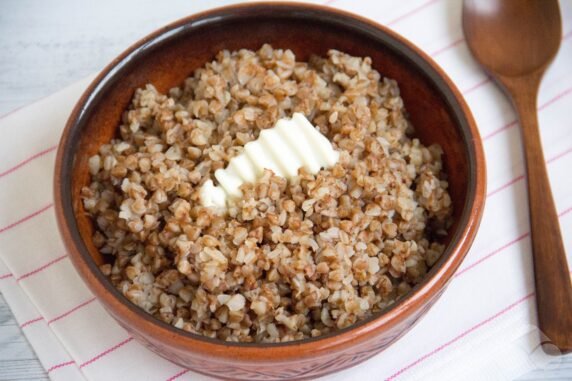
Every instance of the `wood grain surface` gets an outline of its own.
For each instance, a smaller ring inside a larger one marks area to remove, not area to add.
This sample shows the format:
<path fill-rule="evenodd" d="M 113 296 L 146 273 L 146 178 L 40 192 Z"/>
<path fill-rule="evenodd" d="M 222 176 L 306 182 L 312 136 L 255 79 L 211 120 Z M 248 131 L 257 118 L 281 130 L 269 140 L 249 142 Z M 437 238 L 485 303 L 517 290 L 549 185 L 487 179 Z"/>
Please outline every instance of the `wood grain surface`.
<path fill-rule="evenodd" d="M 92 1 L 54 0 L 47 1 L 27 0 L 1 0 L 0 9 L 0 116 L 50 94 L 98 70 L 132 43 L 160 26 L 196 11 L 198 7 L 206 8 L 231 3 L 223 0 L 203 2 L 183 0 L 171 0 L 164 2 L 153 0 Z M 0 381 L 15 380 L 48 380 L 46 374 L 19 328 L 4 300 L 0 294 Z M 519 379 L 521 381 L 534 381 L 538 380 L 563 381 L 572 379 L 572 356 L 556 359 L 545 369 L 535 371 Z M 364 2 L 374 0 L 358 0 Z"/>

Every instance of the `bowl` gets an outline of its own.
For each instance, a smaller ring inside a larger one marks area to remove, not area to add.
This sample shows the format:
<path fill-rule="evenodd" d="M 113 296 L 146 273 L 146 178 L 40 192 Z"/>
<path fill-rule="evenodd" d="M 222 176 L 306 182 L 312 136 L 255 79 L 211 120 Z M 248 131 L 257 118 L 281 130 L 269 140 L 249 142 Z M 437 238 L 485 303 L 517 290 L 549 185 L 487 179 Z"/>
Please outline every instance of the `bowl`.
<path fill-rule="evenodd" d="M 195 371 L 217 377 L 249 380 L 314 378 L 358 364 L 381 351 L 407 332 L 428 310 L 443 292 L 471 246 L 482 215 L 485 197 L 485 164 L 481 140 L 471 114 L 460 93 L 444 72 L 425 54 L 408 41 L 391 30 L 361 17 L 322 6 L 292 3 L 250 3 L 215 9 L 188 17 L 171 24 L 142 39 L 109 64 L 90 85 L 77 103 L 66 124 L 57 154 L 54 187 L 56 213 L 60 231 L 73 263 L 82 278 L 109 313 L 140 342 L 163 357 Z M 111 285 L 97 267 L 104 261 L 91 241 L 93 227 L 80 199 L 80 189 L 89 182 L 88 158 L 113 137 L 122 115 L 136 89 L 150 82 L 161 92 L 178 85 L 197 68 L 214 57 L 222 49 L 257 49 L 265 42 L 277 48 L 292 48 L 298 60 L 307 60 L 311 54 L 325 55 L 328 49 L 334 48 L 353 55 L 372 57 L 374 67 L 383 75 L 397 80 L 417 136 L 425 144 L 439 143 L 444 151 L 444 166 L 448 174 L 454 214 L 444 253 L 422 282 L 392 306 L 352 326 L 321 337 L 279 344 L 228 343 L 179 330 L 151 316 L 130 302 Z"/>

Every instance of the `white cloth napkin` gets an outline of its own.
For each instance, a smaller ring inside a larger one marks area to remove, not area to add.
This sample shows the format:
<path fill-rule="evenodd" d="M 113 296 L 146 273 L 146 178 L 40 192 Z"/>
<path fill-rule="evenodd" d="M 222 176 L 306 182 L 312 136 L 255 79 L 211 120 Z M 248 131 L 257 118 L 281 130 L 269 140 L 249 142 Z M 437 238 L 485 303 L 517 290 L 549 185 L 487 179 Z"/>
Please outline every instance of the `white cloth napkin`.
<path fill-rule="evenodd" d="M 365 2 L 329 1 L 330 5 L 363 14 L 393 28 L 432 55 L 463 92 L 473 112 L 484 140 L 488 166 L 488 197 L 483 222 L 473 247 L 445 293 L 429 312 L 410 332 L 384 352 L 355 367 L 328 377 L 329 380 L 411 380 L 424 379 L 509 380 L 546 363 L 548 359 L 538 347 L 531 254 L 521 141 L 515 115 L 507 101 L 472 59 L 464 42 L 461 29 L 460 1 L 433 0 Z M 56 144 L 72 106 L 89 82 L 88 78 L 62 91 L 0 119 L 0 289 L 49 376 L 52 380 L 205 380 L 209 378 L 180 367 L 152 353 L 130 337 L 106 312 L 84 285 L 68 259 L 57 230 L 52 205 L 52 178 Z M 549 173 L 567 251 L 572 253 L 572 179 L 569 169 L 572 164 L 572 132 L 569 115 L 572 102 L 572 3 L 561 2 L 565 33 L 560 52 L 543 81 L 539 99 L 539 116 Z"/>

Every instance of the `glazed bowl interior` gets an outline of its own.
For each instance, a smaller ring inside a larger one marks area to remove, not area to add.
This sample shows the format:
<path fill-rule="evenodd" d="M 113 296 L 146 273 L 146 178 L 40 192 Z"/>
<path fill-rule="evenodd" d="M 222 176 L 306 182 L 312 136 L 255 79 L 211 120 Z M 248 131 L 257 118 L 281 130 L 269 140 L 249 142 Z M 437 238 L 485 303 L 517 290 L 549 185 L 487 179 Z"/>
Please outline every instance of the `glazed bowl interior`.
<path fill-rule="evenodd" d="M 449 174 L 449 189 L 454 209 L 453 224 L 446 239 L 447 249 L 423 282 L 391 309 L 398 308 L 403 301 L 413 297 L 418 291 L 441 275 L 437 272 L 443 264 L 458 266 L 461 260 L 451 261 L 451 256 L 463 257 L 465 253 L 460 252 L 462 241 L 473 238 L 467 236 L 467 226 L 470 222 L 471 211 L 482 206 L 475 204 L 477 167 L 475 137 L 470 127 L 472 122 L 463 105 L 459 103 L 459 94 L 434 66 L 427 63 L 428 59 L 392 33 L 381 31 L 372 25 L 342 13 L 325 12 L 317 8 L 278 4 L 244 8 L 225 8 L 205 16 L 190 17 L 168 26 L 140 42 L 108 66 L 88 90 L 78 105 L 68 124 L 65 145 L 61 147 L 55 197 L 60 200 L 65 225 L 80 259 L 86 263 L 96 281 L 102 283 L 117 303 L 125 305 L 141 319 L 145 319 L 177 335 L 192 337 L 199 340 L 210 340 L 173 328 L 146 314 L 133 305 L 116 290 L 99 271 L 97 266 L 105 261 L 92 242 L 93 225 L 83 206 L 80 196 L 81 188 L 89 184 L 88 158 L 97 153 L 99 147 L 115 136 L 123 112 L 127 107 L 136 89 L 151 82 L 161 93 L 180 85 L 196 69 L 211 61 L 220 50 L 259 49 L 263 43 L 269 43 L 275 48 L 291 49 L 295 53 L 297 61 L 307 61 L 312 54 L 326 56 L 328 49 L 338 49 L 351 55 L 372 58 L 374 68 L 384 76 L 397 81 L 416 136 L 426 145 L 437 143 L 443 148 L 445 172 Z M 376 319 L 378 315 L 356 325 Z"/>

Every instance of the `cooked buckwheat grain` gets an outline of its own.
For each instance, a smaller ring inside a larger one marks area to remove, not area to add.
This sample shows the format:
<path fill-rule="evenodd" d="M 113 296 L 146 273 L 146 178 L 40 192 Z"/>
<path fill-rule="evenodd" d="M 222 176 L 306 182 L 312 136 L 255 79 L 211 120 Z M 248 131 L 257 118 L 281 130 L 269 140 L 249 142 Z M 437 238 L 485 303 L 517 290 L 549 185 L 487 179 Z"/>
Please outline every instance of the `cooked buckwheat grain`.
<path fill-rule="evenodd" d="M 451 217 L 451 202 L 442 170 L 441 149 L 437 146 L 426 147 L 413 137 L 396 81 L 381 77 L 371 66 L 371 59 L 355 57 L 331 49 L 326 58 L 313 57 L 307 62 L 296 62 L 293 52 L 265 45 L 259 50 L 221 51 L 214 60 L 196 71 L 180 86 L 163 95 L 150 84 L 137 90 L 114 139 L 88 161 L 92 183 L 82 191 L 84 206 L 97 227 L 92 241 L 110 261 L 100 269 L 131 302 L 158 318 L 178 328 L 222 340 L 241 342 L 281 342 L 318 336 L 348 326 L 388 306 L 421 280 L 444 250 L 437 237 L 445 234 Z M 339 163 L 314 175 L 301 170 L 297 179 L 289 182 L 267 170 L 257 183 L 242 185 L 243 196 L 221 214 L 200 205 L 198 189 L 218 168 L 222 168 L 264 129 L 295 112 L 302 112 L 341 152 Z"/>

